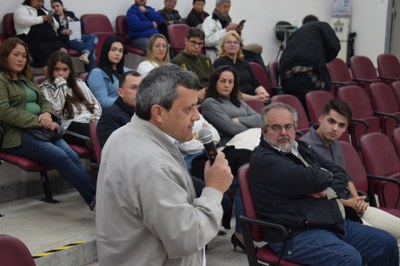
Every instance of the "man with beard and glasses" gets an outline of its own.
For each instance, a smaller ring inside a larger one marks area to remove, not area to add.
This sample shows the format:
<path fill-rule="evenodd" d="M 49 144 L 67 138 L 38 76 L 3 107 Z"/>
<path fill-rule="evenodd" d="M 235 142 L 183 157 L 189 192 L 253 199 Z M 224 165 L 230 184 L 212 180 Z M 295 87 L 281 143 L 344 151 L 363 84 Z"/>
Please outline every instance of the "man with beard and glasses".
<path fill-rule="evenodd" d="M 264 221 L 282 224 L 289 232 L 289 237 L 285 239 L 276 235 L 272 235 L 270 231 L 264 231 L 264 240 L 268 242 L 271 248 L 284 259 L 307 265 L 399 265 L 399 259 L 396 239 L 388 233 L 382 230 L 361 224 L 353 209 L 345 208 L 346 204 L 342 201 L 351 195 L 347 188 L 349 177 L 341 167 L 319 155 L 306 143 L 295 140 L 295 128 L 297 124 L 297 112 L 291 107 L 282 103 L 274 103 L 264 108 L 261 114 L 262 118 L 262 135 L 260 144 L 254 151 L 250 160 L 249 183 L 258 217 Z M 354 215 L 348 215 L 352 210 Z"/>

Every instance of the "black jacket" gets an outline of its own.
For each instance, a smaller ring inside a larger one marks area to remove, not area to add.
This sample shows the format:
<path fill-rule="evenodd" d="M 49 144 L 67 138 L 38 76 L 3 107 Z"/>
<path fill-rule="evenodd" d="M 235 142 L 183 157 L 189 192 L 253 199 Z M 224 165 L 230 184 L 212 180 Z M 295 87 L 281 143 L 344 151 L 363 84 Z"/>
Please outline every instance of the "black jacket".
<path fill-rule="evenodd" d="M 334 31 L 328 23 L 319 21 L 313 21 L 305 24 L 294 32 L 289 38 L 285 49 L 282 54 L 279 64 L 279 72 L 283 81 L 286 77 L 286 72 L 296 66 L 308 66 L 313 67 L 314 72 L 321 76 L 321 80 L 325 81 L 326 86 L 324 87 L 330 88 L 330 78 L 325 64 L 333 60 L 337 55 L 340 50 L 340 42 Z"/>
<path fill-rule="evenodd" d="M 330 230 L 341 236 L 344 232 L 343 223 L 343 218 L 336 200 L 319 199 L 308 196 L 310 194 L 320 192 L 329 187 L 335 190 L 339 198 L 347 198 L 349 193 L 347 186 L 349 178 L 347 174 L 342 168 L 318 155 L 308 144 L 298 141 L 298 150 L 303 158 L 311 164 L 308 168 L 303 162 L 294 155 L 281 152 L 275 149 L 262 139 L 259 146 L 255 149 L 250 160 L 249 183 L 258 217 L 263 220 L 284 225 L 291 233 L 291 237 L 310 228 L 320 228 Z M 283 241 L 269 232 L 264 231 L 264 237 L 266 241 L 275 242 Z"/>
<path fill-rule="evenodd" d="M 121 97 L 118 97 L 114 103 L 111 106 L 104 110 L 99 120 L 97 128 L 97 132 L 100 142 L 101 146 L 103 147 L 110 135 L 117 129 L 123 126 L 129 122 L 134 114 L 134 110 L 123 101 Z"/>

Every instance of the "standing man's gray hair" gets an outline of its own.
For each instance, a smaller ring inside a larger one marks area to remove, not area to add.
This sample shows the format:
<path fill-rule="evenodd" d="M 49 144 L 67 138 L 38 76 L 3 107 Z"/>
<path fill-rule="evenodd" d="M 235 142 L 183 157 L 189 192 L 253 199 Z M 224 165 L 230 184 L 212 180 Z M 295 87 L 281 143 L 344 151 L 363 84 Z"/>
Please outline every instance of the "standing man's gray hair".
<path fill-rule="evenodd" d="M 137 92 L 137 99 L 136 114 L 141 118 L 148 121 L 151 117 L 151 107 L 156 104 L 157 104 L 168 110 L 171 108 L 174 101 L 177 97 L 177 87 L 182 86 L 189 89 L 196 90 L 200 87 L 200 84 L 196 74 L 190 71 L 184 70 L 173 64 L 165 64 L 152 70 L 142 81 Z"/>
<path fill-rule="evenodd" d="M 277 102 L 276 103 L 272 103 L 266 106 L 261 112 L 261 127 L 262 129 L 266 129 L 268 124 L 268 119 L 267 114 L 270 110 L 275 109 L 286 109 L 292 114 L 294 126 L 295 128 L 297 127 L 298 117 L 297 112 L 294 108 L 289 105 L 283 103 Z"/>
<path fill-rule="evenodd" d="M 216 0 L 216 4 L 215 5 L 216 7 L 222 5 L 224 3 L 226 3 L 231 4 L 231 0 Z"/>

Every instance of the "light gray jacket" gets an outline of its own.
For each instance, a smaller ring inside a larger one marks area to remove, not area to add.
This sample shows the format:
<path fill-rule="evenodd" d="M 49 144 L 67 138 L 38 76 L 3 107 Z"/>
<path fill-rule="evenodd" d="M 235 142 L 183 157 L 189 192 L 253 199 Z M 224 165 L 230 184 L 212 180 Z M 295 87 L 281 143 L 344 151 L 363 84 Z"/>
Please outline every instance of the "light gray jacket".
<path fill-rule="evenodd" d="M 222 197 L 222 193 L 210 187 L 204 188 L 200 197 L 196 198 L 192 180 L 187 170 L 181 154 L 176 146 L 170 138 L 150 122 L 138 118 L 135 113 L 130 123 L 115 131 L 104 146 L 97 184 L 96 224 L 99 265 L 109 266 L 114 265 L 122 266 L 141 265 L 202 265 L 203 249 L 217 234 L 222 215 L 222 208 L 220 204 Z"/>

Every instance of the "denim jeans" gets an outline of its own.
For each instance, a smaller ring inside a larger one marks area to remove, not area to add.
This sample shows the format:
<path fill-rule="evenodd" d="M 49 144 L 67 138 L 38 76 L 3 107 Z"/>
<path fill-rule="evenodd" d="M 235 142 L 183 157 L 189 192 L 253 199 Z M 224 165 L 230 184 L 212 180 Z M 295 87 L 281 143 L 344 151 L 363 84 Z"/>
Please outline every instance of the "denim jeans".
<path fill-rule="evenodd" d="M 360 265 L 378 266 L 382 265 L 391 266 L 399 266 L 399 257 L 397 243 L 396 239 L 388 233 L 382 230 L 350 221 L 346 219 L 344 223 L 346 233 L 342 240 L 336 235 L 328 230 L 314 229 L 308 230 L 301 233 L 293 238 L 288 240 L 282 258 L 294 261 L 298 263 L 310 265 L 343 265 L 353 266 Z M 270 243 L 269 246 L 279 255 L 284 243 Z"/>
<path fill-rule="evenodd" d="M 145 37 L 140 37 L 142 38 L 136 38 L 131 40 L 131 42 L 132 46 L 140 49 L 144 51 L 147 51 L 148 41 L 149 43 L 149 38 Z"/>
<path fill-rule="evenodd" d="M 94 34 L 82 34 L 82 39 L 80 40 L 77 39 L 69 41 L 69 47 L 82 53 L 90 52 L 89 60 L 89 63 L 86 70 L 89 71 L 94 67 L 95 61 L 95 56 L 94 49 L 97 43 L 97 36 Z"/>
<path fill-rule="evenodd" d="M 239 187 L 236 190 L 234 202 L 235 208 L 235 219 L 236 223 L 235 228 L 235 232 L 241 233 L 240 220 L 240 216 L 243 215 L 244 215 L 244 209 L 241 194 Z"/>
<path fill-rule="evenodd" d="M 47 166 L 55 168 L 64 179 L 67 182 L 79 192 L 87 204 L 91 207 L 95 200 L 95 186 L 92 182 L 90 177 L 84 168 L 78 156 L 69 146 L 64 140 L 60 139 L 53 142 L 40 140 L 36 138 L 28 132 L 22 131 L 21 136 L 21 146 L 14 148 L 7 149 L 7 152 L 27 157 Z"/>

